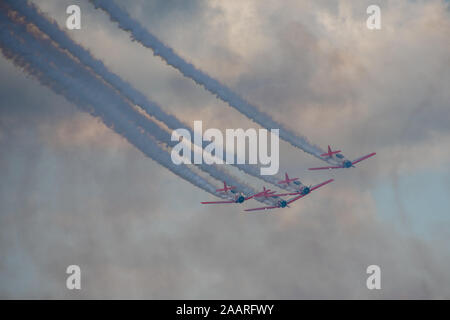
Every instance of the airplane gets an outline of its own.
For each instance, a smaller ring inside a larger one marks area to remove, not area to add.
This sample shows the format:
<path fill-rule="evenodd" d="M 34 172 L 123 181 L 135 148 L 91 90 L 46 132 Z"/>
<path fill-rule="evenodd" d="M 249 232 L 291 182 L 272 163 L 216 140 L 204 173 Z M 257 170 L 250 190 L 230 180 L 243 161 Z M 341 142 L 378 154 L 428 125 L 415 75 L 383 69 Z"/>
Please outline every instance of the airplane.
<path fill-rule="evenodd" d="M 289 178 L 288 174 L 287 173 L 286 171 L 285 176 L 285 180 L 279 181 L 278 184 L 285 184 L 290 185 L 290 182 L 293 182 L 299 179 L 300 178 Z"/>
<path fill-rule="evenodd" d="M 325 185 L 334 181 L 334 179 L 330 179 L 317 185 L 313 187 L 308 187 L 304 186 L 300 191 L 296 193 L 292 193 L 292 195 L 297 195 L 297 196 L 289 200 L 285 200 L 283 199 L 279 200 L 275 206 L 264 207 L 247 209 L 243 210 L 248 212 L 262 210 L 267 210 L 272 209 L 289 207 L 289 204 L 293 203 L 293 202 L 298 200 L 307 195 L 313 191 Z"/>
<path fill-rule="evenodd" d="M 274 197 L 278 197 L 288 195 L 290 195 L 290 193 L 282 194 L 276 194 L 276 191 L 273 191 L 264 187 L 263 186 L 263 191 L 256 193 L 253 195 L 246 197 L 243 194 L 239 193 L 235 194 L 234 199 L 230 200 L 218 201 L 205 202 L 201 202 L 201 204 L 216 204 L 237 203 L 242 203 L 247 200 L 254 198 L 266 197 L 267 198 Z M 226 190 L 225 192 L 231 191 L 232 194 L 236 193 L 233 189 L 237 188 L 234 186 L 226 186 L 226 184 L 224 181 L 224 188 L 222 189 L 216 189 L 217 193 L 221 191 Z"/>
<path fill-rule="evenodd" d="M 333 151 L 332 150 L 329 144 L 328 147 L 328 152 L 320 155 L 323 157 L 331 158 L 335 153 L 337 155 L 338 154 L 342 151 L 341 150 Z"/>
<path fill-rule="evenodd" d="M 353 161 L 352 161 L 345 159 L 341 161 L 340 165 L 336 166 L 319 167 L 313 168 L 309 168 L 309 170 L 317 170 L 332 169 L 347 168 L 354 167 L 355 164 L 360 162 L 377 154 L 374 151 L 373 153 L 363 156 Z M 341 158 L 342 160 L 343 156 L 339 154 L 336 156 L 342 156 L 338 158 Z"/>

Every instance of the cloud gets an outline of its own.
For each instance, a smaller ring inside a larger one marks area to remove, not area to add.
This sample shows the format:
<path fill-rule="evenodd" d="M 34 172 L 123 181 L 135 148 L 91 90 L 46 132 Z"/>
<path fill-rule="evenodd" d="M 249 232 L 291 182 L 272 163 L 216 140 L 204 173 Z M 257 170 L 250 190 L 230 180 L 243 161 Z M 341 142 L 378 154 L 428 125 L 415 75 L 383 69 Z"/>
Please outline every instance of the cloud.
<path fill-rule="evenodd" d="M 381 183 L 390 184 L 396 171 L 400 177 L 417 170 L 439 169 L 449 164 L 448 140 L 449 68 L 450 45 L 447 40 L 450 21 L 448 5 L 441 1 L 384 1 L 380 3 L 382 10 L 382 31 L 372 32 L 365 29 L 366 3 L 318 1 L 314 2 L 238 1 L 202 2 L 132 1 L 127 10 L 182 55 L 300 133 L 309 136 L 315 144 L 340 146 L 350 158 L 369 151 L 377 151 L 377 157 L 352 172 L 310 173 L 304 169 L 318 161 L 286 145 L 281 145 L 283 169 L 291 171 L 306 183 L 317 183 L 331 176 L 337 178 L 334 183 L 298 202 L 291 209 L 267 214 L 242 214 L 240 207 L 202 207 L 199 203 L 208 195 L 187 184 L 146 158 L 96 121 L 78 112 L 72 105 L 26 77 L 4 59 L 0 58 L 1 75 L 0 132 L 0 255 L 0 297 L 29 298 L 450 298 L 449 251 L 438 241 L 430 242 L 407 230 L 400 230 L 381 218 L 372 190 Z M 86 2 L 81 2 L 85 28 L 71 35 L 105 61 L 106 65 L 163 106 L 187 121 L 204 120 L 207 127 L 252 127 L 252 123 L 167 66 L 147 50 L 134 43 L 102 14 Z M 80 264 L 82 271 L 82 292 L 70 292 L 65 289 L 65 268 L 70 264 Z M 369 292 L 365 286 L 366 266 L 377 263 L 382 269 L 382 291 Z M 64 2 L 49 0 L 36 3 L 63 26 L 65 16 Z M 445 226 L 436 231 L 446 240 Z"/>

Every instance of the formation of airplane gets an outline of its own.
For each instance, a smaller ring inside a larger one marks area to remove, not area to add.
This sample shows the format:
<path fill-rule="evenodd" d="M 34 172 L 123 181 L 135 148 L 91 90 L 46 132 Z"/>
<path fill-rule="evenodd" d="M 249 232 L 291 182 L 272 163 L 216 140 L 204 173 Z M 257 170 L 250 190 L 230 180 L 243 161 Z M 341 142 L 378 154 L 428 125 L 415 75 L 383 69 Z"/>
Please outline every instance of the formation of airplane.
<path fill-rule="evenodd" d="M 237 193 L 233 190 L 237 187 L 233 186 L 227 186 L 225 181 L 223 189 L 216 189 L 217 192 L 223 192 L 229 195 L 230 200 L 219 201 L 201 202 L 201 204 L 219 204 L 238 203 L 242 203 L 247 200 L 254 198 L 267 198 L 278 197 L 285 196 L 293 194 L 291 193 L 276 194 L 276 192 L 270 189 L 266 189 L 264 186 L 262 191 L 249 196 L 246 196 L 241 193 Z M 227 192 L 230 191 L 230 193 Z"/>
<path fill-rule="evenodd" d="M 289 207 L 289 204 L 293 203 L 293 202 L 298 200 L 309 194 L 313 191 L 325 185 L 334 181 L 334 179 L 330 179 L 317 185 L 313 187 L 311 187 L 303 186 L 299 191 L 299 192 L 289 194 L 291 195 L 297 195 L 291 199 L 287 200 L 282 199 L 278 201 L 276 205 L 274 206 L 261 207 L 257 208 L 246 209 L 244 210 L 249 212 L 252 211 L 267 210 L 272 209 Z"/>
<path fill-rule="evenodd" d="M 244 211 L 250 212 L 290 207 L 289 205 L 311 193 L 313 191 L 334 181 L 334 179 L 330 179 L 314 186 L 309 186 L 303 185 L 297 177 L 291 179 L 286 171 L 284 180 L 278 181 L 278 184 L 294 187 L 295 191 L 286 193 L 278 193 L 263 186 L 263 190 L 252 195 L 244 195 L 243 193 L 235 191 L 236 187 L 234 186 L 229 186 L 224 182 L 224 188 L 216 189 L 216 192 L 225 193 L 229 198 L 230 200 L 205 202 L 200 202 L 203 204 L 218 204 L 243 203 L 243 202 L 253 198 L 260 199 L 274 199 L 274 205 L 270 206 L 246 209 Z M 323 167 L 309 168 L 309 170 L 314 170 L 333 169 L 354 167 L 354 165 L 377 154 L 374 152 L 351 161 L 347 159 L 341 154 L 341 150 L 337 150 L 333 151 L 329 145 L 328 148 L 328 152 L 321 154 L 325 161 L 333 163 L 334 161 L 337 165 Z M 279 197 L 294 196 L 290 199 L 285 199 Z"/>
<path fill-rule="evenodd" d="M 230 200 L 216 201 L 205 202 L 201 202 L 201 204 L 222 204 L 243 203 L 243 202 L 253 198 L 280 198 L 274 206 L 270 206 L 257 208 L 247 209 L 244 211 L 253 211 L 270 209 L 281 208 L 289 207 L 289 204 L 307 195 L 311 192 L 325 185 L 334 181 L 334 179 L 330 179 L 315 186 L 305 186 L 298 182 L 298 178 L 290 179 L 286 172 L 286 181 L 280 181 L 280 183 L 287 183 L 294 182 L 298 187 L 296 192 L 281 193 L 277 194 L 276 192 L 263 186 L 263 190 L 252 195 L 246 196 L 241 193 L 236 193 L 234 186 L 227 186 L 225 181 L 223 189 L 215 189 L 219 192 L 224 192 L 230 196 Z M 282 199 L 283 196 L 296 196 L 291 199 L 287 200 Z"/>

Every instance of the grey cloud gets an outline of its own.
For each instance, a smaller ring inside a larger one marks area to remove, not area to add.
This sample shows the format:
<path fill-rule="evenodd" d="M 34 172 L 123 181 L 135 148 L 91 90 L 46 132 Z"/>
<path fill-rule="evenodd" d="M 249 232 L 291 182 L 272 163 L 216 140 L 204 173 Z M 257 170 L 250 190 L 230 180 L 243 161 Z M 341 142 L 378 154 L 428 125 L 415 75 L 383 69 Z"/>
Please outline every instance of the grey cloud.
<path fill-rule="evenodd" d="M 450 298 L 448 236 L 445 225 L 436 228 L 436 240 L 423 240 L 408 230 L 400 230 L 378 217 L 371 191 L 378 182 L 392 183 L 391 173 L 397 169 L 376 159 L 358 171 L 312 174 L 304 169 L 318 161 L 282 144 L 283 168 L 296 173 L 307 183 L 319 182 L 331 176 L 337 178 L 333 184 L 295 204 L 291 209 L 269 214 L 242 215 L 240 207 L 203 207 L 198 203 L 209 196 L 160 168 L 106 129 L 77 143 L 67 143 L 67 138 L 95 125 L 95 121 L 84 118 L 70 104 L 24 76 L 2 57 L 0 61 L 0 151 L 0 257 L 0 293 L 5 298 L 391 298 Z M 325 0 L 316 4 L 292 2 L 281 8 L 269 0 L 254 11 L 260 32 L 267 35 L 263 44 L 247 43 L 248 47 L 258 46 L 258 55 L 246 56 L 247 46 L 237 50 L 233 43 L 239 35 L 233 34 L 225 12 L 202 1 L 131 1 L 127 10 L 184 56 L 228 84 L 254 103 L 321 145 L 337 144 L 355 156 L 374 147 L 382 158 L 387 150 L 396 149 L 397 153 L 386 158 L 391 160 L 402 155 L 402 146 L 416 146 L 429 139 L 428 132 L 435 130 L 444 136 L 448 135 L 448 43 L 439 41 L 445 33 L 418 28 L 415 38 L 392 44 L 397 53 L 386 52 L 382 59 L 372 62 L 338 43 L 328 44 L 323 38 L 314 13 L 338 14 L 339 5 Z M 133 43 L 89 3 L 82 1 L 88 29 L 73 36 L 103 58 L 109 67 L 131 81 L 141 90 L 181 117 L 216 121 L 219 125 L 252 124 L 156 58 L 148 51 Z M 65 289 L 65 268 L 71 263 L 82 267 L 82 290 L 74 293 Z M 382 267 L 382 291 L 370 293 L 365 286 L 365 269 L 371 263 Z M 63 25 L 62 2 L 49 0 L 38 4 Z M 437 49 L 411 52 L 407 45 L 418 48 L 425 43 Z M 354 12 L 364 12 L 365 3 L 353 7 Z M 56 136 L 61 126 L 67 130 L 63 137 Z M 330 68 L 335 68 L 331 78 L 325 77 Z M 393 8 L 394 3 L 387 1 L 381 5 Z M 444 23 L 449 23 L 448 13 L 443 15 Z M 391 58 L 399 64 L 385 64 Z M 99 34 L 89 32 L 92 25 Z"/>

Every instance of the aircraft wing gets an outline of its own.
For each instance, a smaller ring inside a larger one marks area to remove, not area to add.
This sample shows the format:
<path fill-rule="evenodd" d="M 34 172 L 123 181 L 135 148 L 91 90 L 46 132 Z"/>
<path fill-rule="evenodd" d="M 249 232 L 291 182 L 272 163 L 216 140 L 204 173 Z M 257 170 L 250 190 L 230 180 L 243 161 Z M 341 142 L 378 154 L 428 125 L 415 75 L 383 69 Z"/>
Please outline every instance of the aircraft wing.
<path fill-rule="evenodd" d="M 294 195 L 298 195 L 300 193 L 298 192 L 292 192 L 288 193 L 276 194 L 276 191 L 270 191 L 268 192 L 261 192 L 254 195 L 250 197 L 246 198 L 246 200 L 252 198 L 265 197 L 269 198 L 270 197 L 278 197 Z"/>
<path fill-rule="evenodd" d="M 290 178 L 288 179 L 279 181 L 279 182 L 276 183 L 281 184 L 285 184 L 285 183 L 287 184 L 291 182 L 297 181 L 299 178 Z"/>
<path fill-rule="evenodd" d="M 293 195 L 297 195 L 301 192 L 291 192 L 293 193 L 288 193 L 278 194 L 268 195 L 271 197 L 277 197 L 288 196 Z"/>
<path fill-rule="evenodd" d="M 231 203 L 235 203 L 235 201 L 213 201 L 211 202 L 201 202 L 201 204 L 220 204 Z"/>
<path fill-rule="evenodd" d="M 252 211 L 265 210 L 278 208 L 278 206 L 272 206 L 270 207 L 262 207 L 258 208 L 246 209 L 243 211 Z"/>
<path fill-rule="evenodd" d="M 246 197 L 245 196 L 245 200 L 247 200 L 257 197 L 262 197 L 264 194 L 264 192 L 260 192 L 258 193 L 257 193 L 253 195 Z"/>
<path fill-rule="evenodd" d="M 276 191 L 264 191 L 257 193 L 251 196 L 245 198 L 245 200 L 252 199 L 250 198 L 267 197 L 272 197 L 281 196 L 277 194 L 276 193 L 275 195 Z"/>
<path fill-rule="evenodd" d="M 317 185 L 311 188 L 311 192 L 312 191 L 321 187 L 325 185 L 334 181 L 334 179 L 330 179 Z"/>
<path fill-rule="evenodd" d="M 301 195 L 298 196 L 291 199 L 287 201 L 287 204 L 291 204 L 291 203 L 300 199 L 306 195 L 301 194 Z"/>
<path fill-rule="evenodd" d="M 373 156 L 377 154 L 374 151 L 373 153 L 366 155 L 357 159 L 353 161 L 352 160 L 352 165 L 353 165 L 368 158 Z"/>
<path fill-rule="evenodd" d="M 311 192 L 312 191 L 321 187 L 325 185 L 334 181 L 334 179 L 330 179 L 317 185 L 311 188 Z M 293 198 L 292 199 L 287 201 L 288 204 L 290 204 L 295 201 L 296 201 L 309 194 L 310 193 L 303 195 L 303 194 Z"/>
<path fill-rule="evenodd" d="M 320 170 L 329 169 L 333 169 L 344 168 L 341 166 L 330 166 L 326 167 L 321 167 L 313 168 L 309 168 L 309 170 Z"/>

